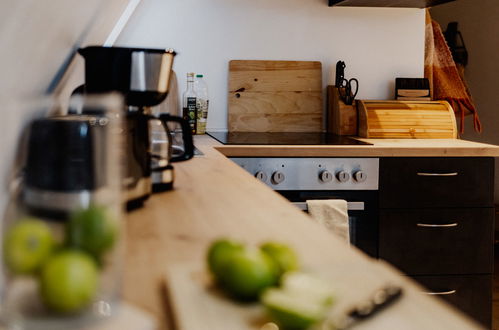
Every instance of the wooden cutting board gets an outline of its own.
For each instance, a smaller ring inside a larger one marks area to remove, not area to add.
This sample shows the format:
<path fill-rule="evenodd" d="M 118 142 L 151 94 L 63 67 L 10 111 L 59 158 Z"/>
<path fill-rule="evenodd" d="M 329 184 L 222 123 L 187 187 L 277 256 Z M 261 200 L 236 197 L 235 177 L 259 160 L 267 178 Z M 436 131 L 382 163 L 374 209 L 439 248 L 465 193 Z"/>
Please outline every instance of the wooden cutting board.
<path fill-rule="evenodd" d="M 165 282 L 168 293 L 169 303 L 173 314 L 174 322 L 172 330 L 208 329 L 213 330 L 257 330 L 276 329 L 268 324 L 270 322 L 262 305 L 258 303 L 243 304 L 235 302 L 223 294 L 213 283 L 209 275 L 203 266 L 195 263 L 177 264 L 170 267 L 165 275 Z M 388 275 L 386 271 L 386 263 L 379 261 L 369 261 L 369 276 L 366 276 L 366 263 L 359 263 L 348 258 L 334 266 L 326 265 L 318 273 L 322 278 L 330 280 L 335 289 L 335 303 L 330 313 L 332 317 L 340 315 L 359 303 L 364 301 L 371 296 L 375 289 L 379 288 L 385 284 L 390 283 L 403 286 L 406 280 L 393 274 Z M 449 314 L 438 315 L 439 319 L 435 320 L 435 313 L 431 317 L 427 311 L 440 307 L 438 302 L 434 301 L 414 290 L 406 291 L 402 298 L 396 303 L 371 319 L 357 324 L 355 328 L 361 330 L 412 329 L 427 329 L 436 324 L 435 328 L 444 325 Z"/>
<path fill-rule="evenodd" d="M 229 64 L 228 121 L 229 131 L 252 132 L 322 132 L 323 112 L 322 87 L 322 66 L 320 62 L 310 61 L 267 61 L 245 60 L 231 60 Z"/>

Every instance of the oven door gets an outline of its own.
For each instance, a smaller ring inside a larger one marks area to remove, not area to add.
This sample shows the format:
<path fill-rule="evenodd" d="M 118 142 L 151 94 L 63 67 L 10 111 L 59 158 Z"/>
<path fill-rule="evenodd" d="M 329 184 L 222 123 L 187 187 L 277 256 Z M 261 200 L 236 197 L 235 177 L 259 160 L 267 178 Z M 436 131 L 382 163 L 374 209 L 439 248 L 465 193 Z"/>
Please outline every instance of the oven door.
<path fill-rule="evenodd" d="M 329 199 L 343 199 L 347 201 L 348 207 L 350 238 L 351 244 L 355 246 L 372 257 L 378 258 L 378 191 L 277 191 L 296 206 L 304 211 L 307 211 L 306 200 Z"/>

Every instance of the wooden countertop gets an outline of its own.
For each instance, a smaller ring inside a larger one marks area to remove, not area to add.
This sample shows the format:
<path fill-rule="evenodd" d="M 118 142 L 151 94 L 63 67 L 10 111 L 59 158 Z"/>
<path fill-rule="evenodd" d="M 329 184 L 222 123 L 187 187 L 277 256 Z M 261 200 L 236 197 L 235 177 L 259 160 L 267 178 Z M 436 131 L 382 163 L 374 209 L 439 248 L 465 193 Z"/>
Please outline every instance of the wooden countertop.
<path fill-rule="evenodd" d="M 475 324 L 440 301 L 420 293 L 421 288 L 403 277 L 391 267 L 383 263 L 372 260 L 354 248 L 350 248 L 325 229 L 315 223 L 306 215 L 291 205 L 282 197 L 233 163 L 216 150 L 212 139 L 208 137 L 196 138 L 196 145 L 205 155 L 189 161 L 175 164 L 176 177 L 175 190 L 154 195 L 146 202 L 145 207 L 128 214 L 126 220 L 126 250 L 124 284 L 124 296 L 126 300 L 150 312 L 158 318 L 163 329 L 174 329 L 164 278 L 168 271 L 177 265 L 192 264 L 203 270 L 206 248 L 212 240 L 225 236 L 256 244 L 266 240 L 275 240 L 289 243 L 296 249 L 306 269 L 335 274 L 338 283 L 351 299 L 358 299 L 386 281 L 400 283 L 405 288 L 404 296 L 397 304 L 370 320 L 360 324 L 359 329 L 468 329 L 478 328 Z M 217 330 L 206 324 L 202 329 Z"/>
<path fill-rule="evenodd" d="M 499 146 L 456 139 L 366 139 L 358 138 L 356 139 L 370 143 L 373 145 L 357 145 L 353 146 L 345 145 L 332 146 L 322 145 L 283 146 L 261 145 L 223 145 L 214 140 L 217 149 L 226 156 L 237 157 L 249 156 L 260 157 L 355 157 L 499 157 Z"/>

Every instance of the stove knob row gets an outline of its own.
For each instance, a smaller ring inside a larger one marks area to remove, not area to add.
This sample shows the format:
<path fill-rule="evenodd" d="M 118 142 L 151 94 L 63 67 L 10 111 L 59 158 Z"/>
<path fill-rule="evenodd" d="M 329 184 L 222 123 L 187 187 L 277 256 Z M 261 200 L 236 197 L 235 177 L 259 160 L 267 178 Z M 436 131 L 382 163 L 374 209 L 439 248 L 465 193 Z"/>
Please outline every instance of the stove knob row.
<path fill-rule="evenodd" d="M 285 179 L 285 175 L 279 171 L 274 171 L 271 176 L 271 183 L 275 185 L 282 183 Z M 332 173 L 326 170 L 319 173 L 319 180 L 323 183 L 327 183 L 332 181 L 334 177 Z M 367 179 L 367 174 L 360 170 L 359 170 L 352 174 L 353 180 L 359 183 L 365 182 Z M 350 180 L 350 174 L 346 171 L 341 171 L 336 174 L 336 178 L 340 183 L 344 183 Z M 255 173 L 255 177 L 261 181 L 266 182 L 268 178 L 267 174 L 263 171 L 259 171 Z"/>
<path fill-rule="evenodd" d="M 330 171 L 325 170 L 321 172 L 320 171 L 319 178 L 320 182 L 325 183 L 331 182 L 333 180 L 333 176 Z M 367 179 L 367 174 L 360 170 L 353 174 L 353 180 L 359 183 L 365 182 Z M 344 183 L 350 180 L 350 174 L 345 171 L 341 171 L 336 174 L 337 179 L 340 183 Z"/>

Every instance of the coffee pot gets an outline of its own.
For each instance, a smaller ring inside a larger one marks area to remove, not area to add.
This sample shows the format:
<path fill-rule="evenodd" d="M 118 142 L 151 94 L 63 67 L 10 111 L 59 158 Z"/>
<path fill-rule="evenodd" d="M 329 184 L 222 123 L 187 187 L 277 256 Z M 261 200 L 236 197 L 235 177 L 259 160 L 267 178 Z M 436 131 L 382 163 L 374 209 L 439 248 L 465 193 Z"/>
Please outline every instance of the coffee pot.
<path fill-rule="evenodd" d="M 168 151 L 165 156 L 154 154 L 151 148 L 151 133 L 150 126 L 154 121 L 159 121 L 168 139 L 172 138 L 167 123 L 175 122 L 180 124 L 182 137 L 184 144 L 182 154 L 172 159 L 176 161 L 187 160 L 193 157 L 194 149 L 191 132 L 186 121 L 182 118 L 166 114 L 154 116 L 151 111 L 151 107 L 160 104 L 168 94 L 173 61 L 176 54 L 173 50 L 117 47 L 91 46 L 77 50 L 85 58 L 85 79 L 84 92 L 88 94 L 117 91 L 123 94 L 127 108 L 123 109 L 126 119 L 125 129 L 126 135 L 127 162 L 126 175 L 124 181 L 127 193 L 126 199 L 128 209 L 142 205 L 152 192 L 152 176 L 168 176 L 171 171 L 170 161 L 172 144 L 167 144 Z M 164 190 L 172 187 L 167 186 L 157 190 Z"/>
<path fill-rule="evenodd" d="M 153 191 L 161 191 L 168 190 L 173 188 L 174 174 L 174 169 L 171 163 L 183 160 L 184 148 L 184 143 L 182 137 L 182 132 L 187 128 L 182 128 L 181 123 L 171 121 L 168 125 L 169 135 L 166 135 L 161 123 L 158 121 L 151 123 L 151 138 L 153 154 L 155 155 L 152 160 L 153 169 L 152 177 L 153 187 Z M 164 114 L 180 117 L 182 116 L 182 112 L 180 108 L 179 98 L 178 81 L 175 71 L 172 71 L 170 81 L 169 93 L 165 100 L 160 104 L 152 108 L 153 115 L 158 117 Z M 153 170 L 156 168 L 162 168 L 162 170 Z"/>

